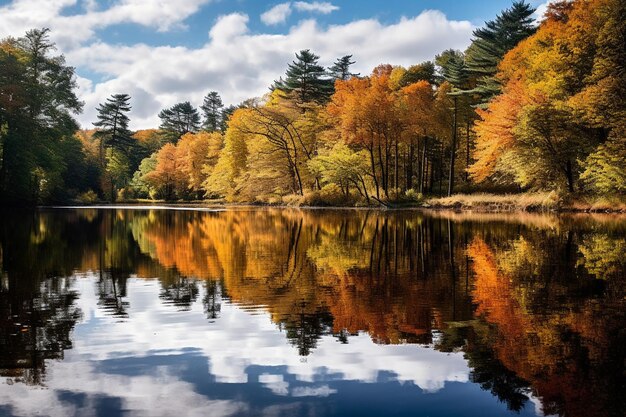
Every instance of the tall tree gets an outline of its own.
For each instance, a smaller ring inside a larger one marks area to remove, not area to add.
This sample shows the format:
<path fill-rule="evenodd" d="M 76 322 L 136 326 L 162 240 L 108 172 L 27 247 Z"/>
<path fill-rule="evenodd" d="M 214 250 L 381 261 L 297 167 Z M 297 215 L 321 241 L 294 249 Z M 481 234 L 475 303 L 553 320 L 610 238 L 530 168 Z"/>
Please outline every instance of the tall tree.
<path fill-rule="evenodd" d="M 94 137 L 100 140 L 100 155 L 101 161 L 104 161 L 104 149 L 109 148 L 114 148 L 120 151 L 128 152 L 135 141 L 131 138 L 132 134 L 129 128 L 129 124 L 130 120 L 128 114 L 132 108 L 130 104 L 130 96 L 127 94 L 114 94 L 103 103 L 99 104 L 97 108 L 97 121 L 92 124 L 97 128 Z"/>
<path fill-rule="evenodd" d="M 473 172 L 478 176 L 490 178 L 508 175 L 521 187 L 576 191 L 585 186 L 597 191 L 621 193 L 626 188 L 621 183 L 625 177 L 623 142 L 626 111 L 624 105 L 624 31 L 623 18 L 626 14 L 623 0 L 590 0 L 556 4 L 550 7 L 545 19 L 535 34 L 523 41 L 506 55 L 500 66 L 499 78 L 505 83 L 503 93 L 490 103 L 477 126 L 478 156 Z"/>
<path fill-rule="evenodd" d="M 505 10 L 494 19 L 485 23 L 484 27 L 475 30 L 473 40 L 466 52 L 466 62 L 469 72 L 477 78 L 477 85 L 474 91 L 480 95 L 484 104 L 501 91 L 501 86 L 496 76 L 498 65 L 506 53 L 513 48 L 522 40 L 533 34 L 536 29 L 532 15 L 536 10 L 523 0 L 514 2 L 510 8 Z"/>
<path fill-rule="evenodd" d="M 340 58 L 338 58 L 332 66 L 328 68 L 328 72 L 333 80 L 340 80 L 344 81 L 359 75 L 358 73 L 351 73 L 350 68 L 356 61 L 352 61 L 352 55 L 347 55 Z"/>
<path fill-rule="evenodd" d="M 164 132 L 167 139 L 172 142 L 177 142 L 185 133 L 194 133 L 198 131 L 200 126 L 200 116 L 198 111 L 189 101 L 184 102 L 178 103 L 171 107 L 162 110 L 158 115 L 161 120 L 160 129 Z"/>
<path fill-rule="evenodd" d="M 222 111 L 224 107 L 221 97 L 216 91 L 210 91 L 204 99 L 203 103 L 200 108 L 201 108 L 204 120 L 202 125 L 203 129 L 209 132 L 215 132 L 221 129 L 222 123 Z"/>
<path fill-rule="evenodd" d="M 77 113 L 83 108 L 74 91 L 76 85 L 73 68 L 66 65 L 63 56 L 52 56 L 55 46 L 49 39 L 49 29 L 37 29 L 27 32 L 25 36 L 17 39 L 9 38 L 0 42 L 0 123 L 0 198 L 5 202 L 33 203 L 47 199 L 55 189 L 63 188 L 63 174 L 66 170 L 62 155 L 62 138 L 71 138 L 79 128 L 71 113 Z"/>
<path fill-rule="evenodd" d="M 450 146 L 450 160 L 447 195 L 451 196 L 454 190 L 455 176 L 456 153 L 458 141 L 458 118 L 460 97 L 467 93 L 462 90 L 467 87 L 468 78 L 469 78 L 464 56 L 461 52 L 453 50 L 448 50 L 436 57 L 436 63 L 440 66 L 443 79 L 453 87 L 449 94 L 452 98 L 453 102 L 452 116 L 452 140 Z"/>
<path fill-rule="evenodd" d="M 289 64 L 286 73 L 286 77 L 274 83 L 273 89 L 278 89 L 290 95 L 300 105 L 312 102 L 323 103 L 327 101 L 333 92 L 333 81 L 327 77 L 326 71 L 324 67 L 318 64 L 319 57 L 313 53 L 308 49 L 296 53 L 296 60 Z"/>
<path fill-rule="evenodd" d="M 129 182 L 132 169 L 129 158 L 135 145 L 135 141 L 129 128 L 130 96 L 126 94 L 115 94 L 97 107 L 97 121 L 92 124 L 97 128 L 94 137 L 99 140 L 99 158 L 102 171 L 108 176 L 105 180 L 108 190 L 105 190 L 109 196 L 110 200 L 114 202 L 118 190 Z"/>

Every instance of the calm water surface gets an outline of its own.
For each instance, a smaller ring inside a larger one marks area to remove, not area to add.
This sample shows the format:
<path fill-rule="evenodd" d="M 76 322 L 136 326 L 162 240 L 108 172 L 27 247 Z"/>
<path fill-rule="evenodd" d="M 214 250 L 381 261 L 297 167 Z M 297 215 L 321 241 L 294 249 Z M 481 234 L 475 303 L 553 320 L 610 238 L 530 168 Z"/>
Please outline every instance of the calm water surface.
<path fill-rule="evenodd" d="M 221 211 L 180 211 L 157 209 L 50 209 L 30 213 L 2 212 L 0 223 L 0 415 L 293 416 L 623 416 L 626 412 L 626 222 L 623 217 L 579 216 L 424 214 L 414 211 L 393 212 L 334 210 L 236 209 Z"/>

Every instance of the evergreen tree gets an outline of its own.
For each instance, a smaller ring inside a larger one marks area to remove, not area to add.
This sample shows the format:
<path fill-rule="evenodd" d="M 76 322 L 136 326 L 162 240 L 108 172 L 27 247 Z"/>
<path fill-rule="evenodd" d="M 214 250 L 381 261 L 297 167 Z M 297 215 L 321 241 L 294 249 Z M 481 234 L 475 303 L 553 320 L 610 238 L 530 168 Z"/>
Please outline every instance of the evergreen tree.
<path fill-rule="evenodd" d="M 469 102 L 467 96 L 468 92 L 464 89 L 468 87 L 468 82 L 469 78 L 464 56 L 461 52 L 450 49 L 445 51 L 436 57 L 436 61 L 440 68 L 441 75 L 443 79 L 452 86 L 452 90 L 448 95 L 453 98 L 452 121 L 452 139 L 450 147 L 450 161 L 447 196 L 451 196 L 454 190 L 455 174 L 456 152 L 458 141 L 458 136 L 459 108 L 469 106 Z"/>
<path fill-rule="evenodd" d="M 511 8 L 505 10 L 493 20 L 486 22 L 484 27 L 474 31 L 474 38 L 466 53 L 466 63 L 469 71 L 477 80 L 477 85 L 474 91 L 480 95 L 484 104 L 501 91 L 501 87 L 495 76 L 498 65 L 506 53 L 513 48 L 522 40 L 533 34 L 536 29 L 532 15 L 536 10 L 524 1 L 515 1 Z"/>
<path fill-rule="evenodd" d="M 224 106 L 220 95 L 215 91 L 211 91 L 204 99 L 201 109 L 204 117 L 203 126 L 204 129 L 209 132 L 214 132 L 220 130 L 222 125 L 222 110 Z"/>
<path fill-rule="evenodd" d="M 100 139 L 100 157 L 102 161 L 104 157 L 104 149 L 111 148 L 128 153 L 134 142 L 131 131 L 129 129 L 129 118 L 127 114 L 131 110 L 130 101 L 130 96 L 127 94 L 114 94 L 103 103 L 99 105 L 96 109 L 98 113 L 97 117 L 98 121 L 93 123 L 97 130 L 93 137 Z"/>
<path fill-rule="evenodd" d="M 224 133 L 225 133 L 228 127 L 228 123 L 230 118 L 235 111 L 239 108 L 239 106 L 231 105 L 228 106 L 223 108 L 220 113 L 220 130 Z"/>
<path fill-rule="evenodd" d="M 435 64 L 431 61 L 427 61 L 410 67 L 409 67 L 402 77 L 401 82 L 401 86 L 407 86 L 422 80 L 428 81 L 432 85 L 436 84 L 436 75 Z"/>
<path fill-rule="evenodd" d="M 329 73 L 333 80 L 340 80 L 344 81 L 349 79 L 353 77 L 359 76 L 359 74 L 350 72 L 350 66 L 356 62 L 351 60 L 353 55 L 347 55 L 340 58 L 338 58 L 332 66 L 328 68 Z"/>
<path fill-rule="evenodd" d="M 279 89 L 291 95 L 299 105 L 312 102 L 323 103 L 327 101 L 333 92 L 333 80 L 329 79 L 323 66 L 318 64 L 319 57 L 307 49 L 296 53 L 296 60 L 289 64 L 286 73 L 286 78 L 275 82 L 272 89 Z"/>
<path fill-rule="evenodd" d="M 466 63 L 466 58 L 462 52 L 453 49 L 449 49 L 436 56 L 435 61 L 439 69 L 439 73 L 440 81 L 447 81 L 457 90 L 466 88 L 469 77 L 468 70 Z"/>
<path fill-rule="evenodd" d="M 176 142 L 185 134 L 190 132 L 194 133 L 197 132 L 200 126 L 200 116 L 198 110 L 195 108 L 188 101 L 175 104 L 172 108 L 163 109 L 158 115 L 161 120 L 160 129 L 165 133 L 166 139 L 172 142 Z"/>
<path fill-rule="evenodd" d="M 113 94 L 104 104 L 100 104 L 97 108 L 97 121 L 93 123 L 97 130 L 93 137 L 99 139 L 100 156 L 99 157 L 102 170 L 105 175 L 105 192 L 112 203 L 116 198 L 117 190 L 125 186 L 130 178 L 130 173 L 134 170 L 131 166 L 130 159 L 135 142 L 129 129 L 129 118 L 127 114 L 131 110 L 129 94 Z"/>

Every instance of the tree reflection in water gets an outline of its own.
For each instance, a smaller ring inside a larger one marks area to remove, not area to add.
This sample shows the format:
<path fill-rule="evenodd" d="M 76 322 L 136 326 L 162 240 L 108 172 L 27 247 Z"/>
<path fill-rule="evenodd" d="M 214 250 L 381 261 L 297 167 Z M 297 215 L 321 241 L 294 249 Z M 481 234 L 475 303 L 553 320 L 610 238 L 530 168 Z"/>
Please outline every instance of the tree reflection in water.
<path fill-rule="evenodd" d="M 60 358 L 71 345 L 71 331 L 80 316 L 72 283 L 82 272 L 93 271 L 98 275 L 97 295 L 103 312 L 122 320 L 129 319 L 128 278 L 159 278 L 162 302 L 189 311 L 200 299 L 209 322 L 219 320 L 223 302 L 265 311 L 302 356 L 311 355 L 323 335 L 333 335 L 340 343 L 350 343 L 351 337 L 365 332 L 378 344 L 418 343 L 445 352 L 463 351 L 471 369 L 471 380 L 495 395 L 512 410 L 521 410 L 531 395 L 541 399 L 544 413 L 573 416 L 594 415 L 619 415 L 624 412 L 626 321 L 625 274 L 626 222 L 609 218 L 487 215 L 443 214 L 427 215 L 413 211 L 394 212 L 266 209 L 240 209 L 217 212 L 150 210 L 81 210 L 43 211 L 2 222 L 0 249 L 3 274 L 0 293 L 2 373 L 33 384 L 42 383 L 46 359 Z"/>

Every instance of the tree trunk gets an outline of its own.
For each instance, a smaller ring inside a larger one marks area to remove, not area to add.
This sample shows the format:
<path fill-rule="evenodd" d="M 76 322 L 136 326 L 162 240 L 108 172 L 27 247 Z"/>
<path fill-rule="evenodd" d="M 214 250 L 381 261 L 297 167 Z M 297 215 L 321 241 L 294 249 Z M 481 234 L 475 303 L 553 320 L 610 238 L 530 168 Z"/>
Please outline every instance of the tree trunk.
<path fill-rule="evenodd" d="M 438 194 L 443 197 L 443 184 L 444 166 L 445 150 L 442 142 L 441 145 L 441 149 L 439 163 L 439 187 Z"/>
<path fill-rule="evenodd" d="M 428 172 L 427 171 L 427 157 L 426 159 L 428 141 L 428 137 L 424 135 L 423 142 L 423 147 L 421 161 L 421 166 L 419 182 L 419 191 L 422 195 L 424 193 L 425 183 Z"/>
<path fill-rule="evenodd" d="M 369 149 L 370 153 L 370 157 L 372 172 L 373 178 L 375 185 L 376 192 L 376 196 L 379 200 L 380 197 L 378 180 L 376 175 L 375 162 L 373 147 L 373 143 L 372 145 Z"/>
<path fill-rule="evenodd" d="M 469 171 L 468 171 L 470 163 L 470 121 L 469 116 L 467 120 L 466 141 L 466 166 L 465 179 L 467 184 L 469 184 Z"/>
<path fill-rule="evenodd" d="M 394 169 L 394 192 L 396 200 L 398 197 L 398 190 L 399 180 L 398 182 L 399 170 L 398 160 L 399 156 L 398 141 L 398 139 L 396 135 L 394 142 L 395 142 Z"/>
<path fill-rule="evenodd" d="M 384 192 L 386 197 L 388 197 L 388 193 L 387 189 L 388 185 L 388 173 L 385 168 L 386 168 L 384 161 L 383 163 L 382 152 L 382 148 L 379 140 L 378 147 L 378 151 L 379 163 L 381 171 L 381 174 L 382 188 Z"/>
<path fill-rule="evenodd" d="M 455 95 L 454 100 L 453 127 L 453 131 L 451 148 L 450 155 L 450 162 L 449 179 L 447 195 L 450 196 L 452 195 L 454 187 L 455 159 L 456 154 L 457 132 L 457 98 Z"/>
<path fill-rule="evenodd" d="M 574 188 L 574 180 L 573 173 L 572 164 L 570 159 L 568 159 L 566 165 L 566 173 L 568 185 L 568 190 L 573 193 L 575 191 Z"/>

